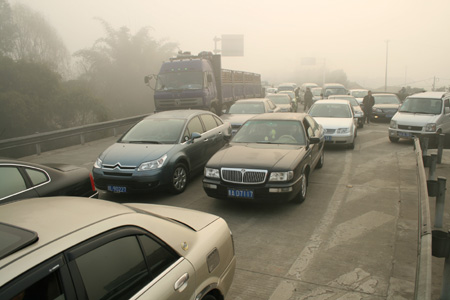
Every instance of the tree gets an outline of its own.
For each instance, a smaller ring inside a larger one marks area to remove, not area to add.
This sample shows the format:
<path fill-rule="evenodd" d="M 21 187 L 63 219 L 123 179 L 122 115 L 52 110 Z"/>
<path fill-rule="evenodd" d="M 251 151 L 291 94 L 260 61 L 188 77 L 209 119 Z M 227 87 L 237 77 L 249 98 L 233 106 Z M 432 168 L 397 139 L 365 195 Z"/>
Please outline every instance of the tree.
<path fill-rule="evenodd" d="M 12 13 L 12 17 L 15 28 L 14 44 L 10 56 L 15 60 L 24 60 L 32 62 L 47 64 L 51 70 L 56 71 L 63 75 L 67 74 L 69 70 L 70 56 L 68 51 L 62 40 L 58 35 L 56 31 L 45 19 L 42 15 L 21 4 L 17 3 L 13 6 Z"/>
<path fill-rule="evenodd" d="M 12 14 L 11 9 L 9 3 L 5 0 L 0 0 L 0 55 L 6 55 L 12 51 L 13 47 L 14 36 L 15 28 L 12 18 Z"/>
<path fill-rule="evenodd" d="M 105 30 L 106 36 L 97 40 L 91 48 L 81 50 L 75 53 L 82 72 L 81 78 L 89 80 L 96 89 L 97 97 L 102 99 L 111 111 L 114 117 L 121 117 L 152 112 L 154 107 L 150 91 L 143 83 L 144 76 L 151 73 L 156 73 L 162 61 L 173 55 L 177 46 L 172 43 L 157 42 L 149 36 L 149 28 L 142 28 L 133 36 L 127 27 L 122 27 L 117 30 L 113 28 L 104 20 L 98 19 Z"/>

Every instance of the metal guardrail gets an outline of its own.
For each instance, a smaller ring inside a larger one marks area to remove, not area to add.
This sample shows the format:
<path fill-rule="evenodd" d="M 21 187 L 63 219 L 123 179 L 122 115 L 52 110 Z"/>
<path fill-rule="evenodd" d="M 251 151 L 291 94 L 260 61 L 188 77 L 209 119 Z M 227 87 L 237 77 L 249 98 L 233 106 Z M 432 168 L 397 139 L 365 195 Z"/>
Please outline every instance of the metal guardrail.
<path fill-rule="evenodd" d="M 423 162 L 422 151 L 419 138 L 414 138 L 414 146 L 416 159 L 419 197 L 418 210 L 418 237 L 417 256 L 415 290 L 415 300 L 430 300 L 432 292 L 431 280 L 432 276 L 432 237 L 431 222 L 428 191 L 427 184 L 427 179 Z"/>
<path fill-rule="evenodd" d="M 8 139 L 0 140 L 0 151 L 2 152 L 15 149 L 26 146 L 35 145 L 35 152 L 38 156 L 41 152 L 41 145 L 48 142 L 71 137 L 78 136 L 80 137 L 80 144 L 84 144 L 86 135 L 90 133 L 109 130 L 113 129 L 113 135 L 117 135 L 117 130 L 122 127 L 134 125 L 148 115 L 141 115 L 122 119 L 109 121 L 65 129 L 43 133 L 34 134 L 32 135 Z M 68 145 L 64 145 L 65 148 Z"/>

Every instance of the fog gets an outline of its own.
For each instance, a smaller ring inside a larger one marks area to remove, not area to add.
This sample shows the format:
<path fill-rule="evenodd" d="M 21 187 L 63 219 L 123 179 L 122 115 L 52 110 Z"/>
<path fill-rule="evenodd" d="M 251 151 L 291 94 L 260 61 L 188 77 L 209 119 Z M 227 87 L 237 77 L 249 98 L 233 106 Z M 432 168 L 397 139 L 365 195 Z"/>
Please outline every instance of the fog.
<path fill-rule="evenodd" d="M 152 27 L 150 33 L 155 39 L 178 43 L 180 50 L 195 53 L 214 50 L 214 37 L 219 37 L 223 34 L 244 34 L 244 57 L 223 57 L 222 67 L 260 73 L 263 79 L 273 84 L 294 80 L 294 74 L 305 73 L 313 69 L 342 70 L 347 74 L 347 79 L 369 88 L 384 87 L 387 55 L 387 86 L 398 86 L 409 85 L 430 90 L 435 79 L 437 87 L 450 85 L 450 46 L 448 16 L 450 12 L 450 0 L 419 1 L 415 0 L 314 0 L 309 1 L 295 0 L 268 1 L 264 0 L 192 0 L 188 1 L 172 0 L 76 0 L 63 1 L 59 0 L 11 0 L 10 3 L 20 2 L 41 13 L 56 29 L 71 53 L 91 46 L 95 40 L 105 35 L 96 17 L 102 18 L 115 28 L 128 27 L 134 35 L 141 27 Z M 301 65 L 302 58 L 315 58 L 316 66 Z"/>

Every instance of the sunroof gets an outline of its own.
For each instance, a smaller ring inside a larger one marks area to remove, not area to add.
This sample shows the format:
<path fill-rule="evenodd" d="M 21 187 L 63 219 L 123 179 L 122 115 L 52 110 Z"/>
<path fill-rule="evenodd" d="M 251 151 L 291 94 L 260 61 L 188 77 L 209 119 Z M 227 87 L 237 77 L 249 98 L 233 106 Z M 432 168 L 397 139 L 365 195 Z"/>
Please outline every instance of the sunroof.
<path fill-rule="evenodd" d="M 37 233 L 29 230 L 18 227 L 8 224 L 0 222 L 0 260 L 15 252 L 31 244 L 35 243 L 38 239 Z"/>

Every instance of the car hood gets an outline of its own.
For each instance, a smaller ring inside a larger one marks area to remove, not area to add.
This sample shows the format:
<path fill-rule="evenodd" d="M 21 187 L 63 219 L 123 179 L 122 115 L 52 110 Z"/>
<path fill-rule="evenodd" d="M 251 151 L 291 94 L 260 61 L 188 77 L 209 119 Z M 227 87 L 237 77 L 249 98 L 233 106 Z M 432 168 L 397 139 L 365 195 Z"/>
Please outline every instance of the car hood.
<path fill-rule="evenodd" d="M 334 128 L 351 127 L 353 123 L 353 119 L 351 118 L 330 118 L 314 117 L 315 120 L 324 128 Z"/>
<path fill-rule="evenodd" d="M 218 216 L 207 213 L 194 210 L 171 206 L 160 205 L 141 203 L 127 203 L 126 206 L 136 209 L 141 210 L 154 215 L 170 219 L 183 224 L 187 226 L 196 231 L 199 231 L 207 226 L 219 218 Z"/>
<path fill-rule="evenodd" d="M 423 126 L 428 123 L 435 123 L 440 115 L 429 114 L 411 113 L 397 112 L 393 119 L 394 120 L 403 125 L 418 125 Z"/>
<path fill-rule="evenodd" d="M 246 121 L 251 118 L 255 116 L 257 114 L 224 114 L 220 116 L 222 120 L 228 122 L 232 125 L 237 125 L 235 124 L 241 125 Z"/>
<path fill-rule="evenodd" d="M 123 166 L 136 166 L 143 162 L 154 160 L 159 158 L 165 154 L 176 145 L 170 144 L 136 144 L 120 143 L 116 143 L 112 145 L 100 155 L 100 158 L 104 164 L 109 164 L 113 165 L 119 163 Z"/>
<path fill-rule="evenodd" d="M 220 150 L 208 161 L 207 166 L 218 168 L 222 167 L 239 168 L 270 169 L 279 168 L 281 169 L 288 168 L 298 160 L 299 156 L 304 156 L 306 152 L 305 146 L 291 145 L 265 144 L 247 143 L 231 143 Z"/>

